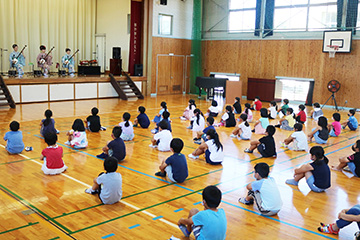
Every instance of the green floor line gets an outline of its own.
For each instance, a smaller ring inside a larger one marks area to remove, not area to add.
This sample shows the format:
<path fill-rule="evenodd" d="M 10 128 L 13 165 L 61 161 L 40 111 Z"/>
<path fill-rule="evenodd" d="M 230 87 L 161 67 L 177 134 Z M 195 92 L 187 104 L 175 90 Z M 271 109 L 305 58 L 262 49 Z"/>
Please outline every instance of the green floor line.
<path fill-rule="evenodd" d="M 25 225 L 15 228 L 3 231 L 4 232 L 0 232 L 0 235 L 11 232 L 21 229 L 28 227 L 33 226 L 37 224 L 39 224 L 39 222 L 36 222 L 32 223 L 30 222 L 26 225 Z"/>

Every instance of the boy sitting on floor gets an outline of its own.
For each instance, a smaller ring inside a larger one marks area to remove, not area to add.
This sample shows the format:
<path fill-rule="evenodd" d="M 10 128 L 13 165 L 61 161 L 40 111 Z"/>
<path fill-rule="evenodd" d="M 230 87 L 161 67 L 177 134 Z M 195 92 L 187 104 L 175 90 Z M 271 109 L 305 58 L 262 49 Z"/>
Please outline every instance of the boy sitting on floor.
<path fill-rule="evenodd" d="M 119 162 L 124 160 L 126 155 L 126 149 L 124 141 L 120 138 L 122 131 L 121 127 L 119 126 L 115 126 L 112 131 L 112 132 L 111 136 L 113 140 L 108 142 L 106 146 L 102 149 L 103 151 L 104 152 L 96 156 L 99 158 L 103 158 L 104 159 L 110 156 L 116 158 Z"/>
<path fill-rule="evenodd" d="M 170 131 L 168 129 L 168 122 L 167 124 L 166 120 L 163 120 L 158 123 L 159 132 L 154 135 L 151 141 L 153 143 L 149 145 L 149 146 L 153 148 L 158 148 L 159 151 L 170 151 L 170 143 L 172 139 L 172 135 Z"/>
<path fill-rule="evenodd" d="M 250 142 L 250 147 L 245 149 L 244 152 L 247 153 L 253 153 L 253 150 L 257 149 L 262 156 L 263 157 L 276 157 L 277 155 L 275 146 L 275 142 L 273 136 L 274 135 L 276 130 L 274 126 L 270 125 L 268 126 L 267 126 L 265 134 L 266 136 L 261 138 L 261 139 L 253 141 Z"/>

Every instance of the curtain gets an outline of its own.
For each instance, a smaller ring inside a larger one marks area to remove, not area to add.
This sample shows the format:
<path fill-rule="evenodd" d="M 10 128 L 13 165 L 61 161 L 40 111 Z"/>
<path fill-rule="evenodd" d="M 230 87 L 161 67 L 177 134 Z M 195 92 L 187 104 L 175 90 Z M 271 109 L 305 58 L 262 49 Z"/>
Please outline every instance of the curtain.
<path fill-rule="evenodd" d="M 54 63 L 51 70 L 55 70 L 56 63 L 60 62 L 61 58 L 65 53 L 65 48 L 69 47 L 73 54 L 77 48 L 80 50 L 75 58 L 76 64 L 81 59 L 94 59 L 93 50 L 94 52 L 95 46 L 96 0 L 4 0 L 0 0 L 0 48 L 8 49 L 8 52 L 3 52 L 3 71 L 7 71 L 9 67 L 8 55 L 13 51 L 12 44 L 17 43 L 20 51 L 24 45 L 28 46 L 24 53 L 26 57 L 26 64 L 25 71 L 31 70 L 28 63 L 33 63 L 36 67 L 36 58 L 39 52 L 39 45 L 45 45 L 48 52 L 53 45 L 55 48 L 52 53 Z"/>
<path fill-rule="evenodd" d="M 273 34 L 273 28 L 274 14 L 275 0 L 261 0 L 257 0 L 256 5 L 256 13 L 255 26 L 255 30 L 254 35 L 256 36 L 260 36 L 260 31 L 262 30 L 262 26 L 260 26 L 261 20 L 261 15 L 262 1 L 266 1 L 265 6 L 265 15 L 264 24 L 263 37 L 272 36 Z"/>
<path fill-rule="evenodd" d="M 356 30 L 355 28 L 357 24 L 358 6 L 358 0 L 345 0 L 348 1 L 347 5 L 346 22 L 345 27 L 346 25 L 346 30 L 352 30 L 353 36 L 356 32 Z M 337 3 L 337 24 L 338 30 L 340 30 L 342 25 L 342 24 L 343 4 L 344 0 L 338 0 Z"/>

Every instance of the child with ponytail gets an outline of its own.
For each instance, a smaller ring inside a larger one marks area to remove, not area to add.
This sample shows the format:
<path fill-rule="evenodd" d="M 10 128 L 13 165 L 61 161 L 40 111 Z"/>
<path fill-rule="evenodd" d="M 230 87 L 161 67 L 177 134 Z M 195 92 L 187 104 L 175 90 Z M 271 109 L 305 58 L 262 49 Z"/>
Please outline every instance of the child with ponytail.
<path fill-rule="evenodd" d="M 230 137 L 237 138 L 240 140 L 250 140 L 252 135 L 251 128 L 248 122 L 247 121 L 247 115 L 243 113 L 243 114 L 240 115 L 239 122 L 240 123 L 232 133 L 230 136 Z"/>
<path fill-rule="evenodd" d="M 55 122 L 53 118 L 52 120 L 52 115 L 53 115 L 52 111 L 49 109 L 47 109 L 44 114 L 45 115 L 45 119 L 42 120 L 40 124 L 41 128 L 40 132 L 43 137 L 46 134 L 44 133 L 51 132 L 58 133 L 58 132 L 55 128 Z"/>
<path fill-rule="evenodd" d="M 119 125 L 122 129 L 122 132 L 120 137 L 125 141 L 129 141 L 133 140 L 134 136 L 134 134 L 133 125 L 131 121 L 129 121 L 131 117 L 131 115 L 127 112 L 126 111 L 123 115 L 123 122 L 119 123 Z"/>

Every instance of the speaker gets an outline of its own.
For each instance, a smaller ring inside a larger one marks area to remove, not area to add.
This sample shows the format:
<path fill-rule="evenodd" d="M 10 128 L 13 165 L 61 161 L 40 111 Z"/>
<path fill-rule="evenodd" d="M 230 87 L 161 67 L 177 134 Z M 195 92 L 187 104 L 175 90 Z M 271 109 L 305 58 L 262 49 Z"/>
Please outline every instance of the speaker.
<path fill-rule="evenodd" d="M 167 0 L 160 0 L 160 5 L 167 5 Z"/>
<path fill-rule="evenodd" d="M 121 59 L 121 48 L 119 47 L 113 47 L 113 59 Z"/>
<path fill-rule="evenodd" d="M 135 68 L 134 75 L 137 76 L 143 76 L 143 65 L 141 64 L 135 64 L 134 67 Z"/>

